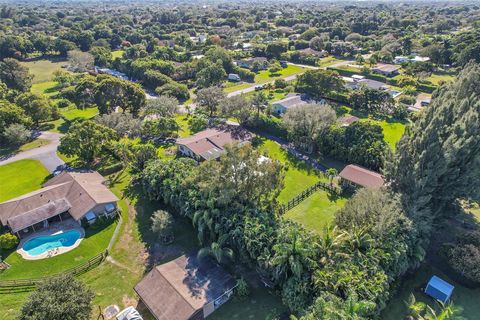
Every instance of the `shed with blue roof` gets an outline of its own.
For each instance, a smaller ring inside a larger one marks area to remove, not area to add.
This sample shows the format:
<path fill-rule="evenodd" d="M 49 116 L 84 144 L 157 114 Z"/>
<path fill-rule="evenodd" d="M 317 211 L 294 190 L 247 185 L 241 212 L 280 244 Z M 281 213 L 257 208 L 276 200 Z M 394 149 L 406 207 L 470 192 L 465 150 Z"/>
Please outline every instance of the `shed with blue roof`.
<path fill-rule="evenodd" d="M 454 286 L 436 276 L 432 276 L 425 289 L 426 294 L 443 303 L 446 303 L 450 298 L 453 292 L 454 288 Z"/>

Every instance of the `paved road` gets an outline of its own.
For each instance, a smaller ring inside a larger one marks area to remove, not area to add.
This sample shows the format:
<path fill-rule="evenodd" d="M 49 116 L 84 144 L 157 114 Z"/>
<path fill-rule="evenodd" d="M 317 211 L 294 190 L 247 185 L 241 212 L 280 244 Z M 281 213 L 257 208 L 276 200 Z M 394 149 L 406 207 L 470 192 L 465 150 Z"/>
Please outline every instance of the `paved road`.
<path fill-rule="evenodd" d="M 50 143 L 44 146 L 36 148 L 5 157 L 0 157 L 0 165 L 6 164 L 20 160 L 27 159 L 33 159 L 38 160 L 46 167 L 49 172 L 53 172 L 60 166 L 64 165 L 64 161 L 59 158 L 56 153 L 60 141 L 61 134 L 52 132 L 41 132 L 38 138 L 46 139 L 51 141 Z"/>

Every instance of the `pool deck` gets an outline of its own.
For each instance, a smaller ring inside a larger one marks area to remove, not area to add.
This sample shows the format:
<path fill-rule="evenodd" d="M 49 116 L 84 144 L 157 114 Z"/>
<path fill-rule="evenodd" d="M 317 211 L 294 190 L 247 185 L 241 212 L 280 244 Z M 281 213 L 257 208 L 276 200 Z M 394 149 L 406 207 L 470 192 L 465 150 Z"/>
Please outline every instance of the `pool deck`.
<path fill-rule="evenodd" d="M 21 239 L 16 252 L 21 255 L 23 259 L 28 260 L 38 260 L 52 257 L 72 250 L 76 248 L 81 242 L 85 236 L 85 232 L 79 223 L 72 219 L 68 219 L 61 222 L 57 222 L 51 225 L 47 228 L 43 230 L 33 233 Z M 41 254 L 36 256 L 32 256 L 27 253 L 23 248 L 24 244 L 31 239 L 41 236 L 47 236 L 54 235 L 66 232 L 71 230 L 75 230 L 79 231 L 81 235 L 79 239 L 71 246 L 67 247 L 61 247 L 51 250 L 45 252 Z"/>

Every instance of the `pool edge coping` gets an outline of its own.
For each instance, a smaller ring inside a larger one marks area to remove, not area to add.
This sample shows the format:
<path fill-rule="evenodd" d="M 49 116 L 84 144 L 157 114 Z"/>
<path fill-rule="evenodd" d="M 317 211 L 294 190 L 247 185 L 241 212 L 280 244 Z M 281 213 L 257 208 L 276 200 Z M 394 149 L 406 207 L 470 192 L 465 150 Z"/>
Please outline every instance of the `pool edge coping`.
<path fill-rule="evenodd" d="M 54 257 L 70 251 L 78 247 L 83 239 L 85 238 L 85 232 L 84 228 L 80 226 L 76 227 L 73 226 L 68 228 L 59 230 L 42 231 L 31 235 L 21 240 L 16 251 L 24 260 L 40 260 Z M 67 232 L 72 230 L 76 230 L 80 232 L 80 236 L 75 242 L 72 246 L 64 247 L 59 247 L 58 252 L 50 256 L 48 255 L 50 250 L 36 256 L 32 256 L 27 253 L 23 248 L 24 244 L 30 240 L 40 236 L 50 236 Z"/>

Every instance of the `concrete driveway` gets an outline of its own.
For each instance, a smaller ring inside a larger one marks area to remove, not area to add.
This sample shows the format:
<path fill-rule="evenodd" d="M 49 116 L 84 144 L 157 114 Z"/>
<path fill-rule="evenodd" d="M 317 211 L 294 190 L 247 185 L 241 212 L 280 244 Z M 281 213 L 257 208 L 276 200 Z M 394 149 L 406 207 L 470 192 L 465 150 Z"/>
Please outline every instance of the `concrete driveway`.
<path fill-rule="evenodd" d="M 36 148 L 4 157 L 0 157 L 0 165 L 6 164 L 20 160 L 27 159 L 32 159 L 39 160 L 47 169 L 51 173 L 55 171 L 58 167 L 64 165 L 64 161 L 59 158 L 56 153 L 58 147 L 60 143 L 60 139 L 62 134 L 51 132 L 40 132 L 40 134 L 37 138 L 45 139 L 51 141 L 50 143 L 44 146 Z"/>

